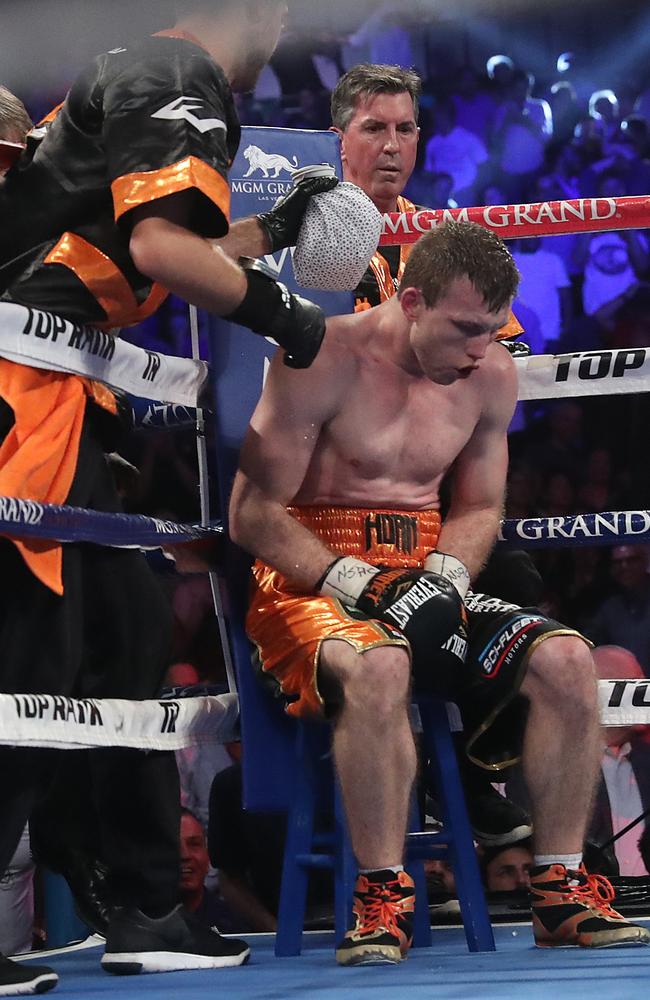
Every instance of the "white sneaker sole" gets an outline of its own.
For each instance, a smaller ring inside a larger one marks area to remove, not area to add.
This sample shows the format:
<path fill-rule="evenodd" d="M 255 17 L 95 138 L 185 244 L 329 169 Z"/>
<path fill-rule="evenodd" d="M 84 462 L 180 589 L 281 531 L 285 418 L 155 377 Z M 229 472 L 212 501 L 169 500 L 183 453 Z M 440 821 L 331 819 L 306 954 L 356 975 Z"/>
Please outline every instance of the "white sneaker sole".
<path fill-rule="evenodd" d="M 58 982 L 58 975 L 55 973 L 44 973 L 27 982 L 5 985 L 0 985 L 0 997 L 11 996 L 20 996 L 44 993 L 56 986 Z"/>
<path fill-rule="evenodd" d="M 173 952 L 115 953 L 106 953 L 100 961 L 104 971 L 119 975 L 129 975 L 143 973 L 158 973 L 196 969 L 212 969 L 238 966 L 244 964 L 250 956 L 250 948 L 236 955 L 212 956 Z"/>

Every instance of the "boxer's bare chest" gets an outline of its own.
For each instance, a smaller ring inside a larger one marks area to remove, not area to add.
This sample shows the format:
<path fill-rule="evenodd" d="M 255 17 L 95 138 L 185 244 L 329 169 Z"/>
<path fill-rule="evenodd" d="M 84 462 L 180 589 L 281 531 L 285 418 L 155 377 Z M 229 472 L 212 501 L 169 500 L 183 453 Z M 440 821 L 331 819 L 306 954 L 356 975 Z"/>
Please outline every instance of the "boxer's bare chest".
<path fill-rule="evenodd" d="M 436 506 L 438 499 L 438 487 L 443 476 L 470 438 L 480 415 L 481 404 L 478 379 L 462 381 L 451 386 L 435 385 L 425 378 L 410 376 L 394 366 L 369 362 L 360 367 L 356 378 L 346 393 L 339 412 L 323 429 L 300 495 L 301 502 L 320 502 L 417 507 Z"/>

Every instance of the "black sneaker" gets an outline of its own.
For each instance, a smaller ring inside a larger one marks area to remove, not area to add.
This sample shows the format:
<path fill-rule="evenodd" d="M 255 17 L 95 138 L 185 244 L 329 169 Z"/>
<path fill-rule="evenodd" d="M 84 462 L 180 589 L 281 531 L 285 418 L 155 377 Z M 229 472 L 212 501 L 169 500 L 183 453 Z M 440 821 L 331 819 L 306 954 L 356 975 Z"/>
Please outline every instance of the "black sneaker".
<path fill-rule="evenodd" d="M 162 918 L 150 918 L 136 908 L 116 907 L 111 917 L 107 935 L 105 953 L 101 960 L 102 967 L 108 972 L 125 975 L 192 969 L 208 969 L 242 965 L 249 959 L 250 951 L 245 941 L 223 937 L 214 929 L 208 929 L 180 905 Z"/>
<path fill-rule="evenodd" d="M 0 954 L 0 997 L 21 996 L 43 993 L 55 987 L 58 982 L 58 975 L 49 967 L 42 965 L 29 965 L 15 962 Z"/>
<path fill-rule="evenodd" d="M 523 809 L 502 795 L 489 784 L 484 789 L 468 791 L 467 797 L 467 807 L 473 834 L 476 840 L 481 844 L 488 847 L 499 847 L 529 838 L 532 834 L 532 828 L 529 816 Z"/>

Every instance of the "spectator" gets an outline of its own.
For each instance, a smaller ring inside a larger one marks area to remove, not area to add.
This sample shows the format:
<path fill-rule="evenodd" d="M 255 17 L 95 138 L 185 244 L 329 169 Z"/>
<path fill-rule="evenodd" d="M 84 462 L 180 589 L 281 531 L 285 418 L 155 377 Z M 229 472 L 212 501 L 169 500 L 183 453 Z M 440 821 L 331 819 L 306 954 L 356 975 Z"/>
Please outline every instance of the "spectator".
<path fill-rule="evenodd" d="M 647 238 L 641 231 L 623 230 L 619 232 L 605 232 L 593 235 L 583 234 L 576 244 L 576 261 L 584 264 L 583 304 L 585 315 L 594 317 L 602 326 L 611 326 L 617 310 L 624 301 L 630 298 L 639 287 L 641 280 L 647 269 L 649 258 Z M 604 198 L 620 197 L 627 194 L 624 182 L 614 174 L 602 177 L 597 195 Z"/>
<path fill-rule="evenodd" d="M 549 103 L 551 110 L 553 125 L 553 136 L 558 143 L 565 145 L 570 141 L 580 116 L 576 91 L 572 84 L 567 80 L 561 80 L 552 84 L 549 94 Z"/>
<path fill-rule="evenodd" d="M 530 870 L 535 865 L 530 840 L 526 839 L 519 842 L 494 849 L 484 851 L 481 858 L 481 863 L 485 886 L 488 892 L 527 892 L 530 887 Z"/>
<path fill-rule="evenodd" d="M 458 207 L 458 203 L 451 196 L 453 185 L 453 179 L 451 175 L 445 172 L 434 173 L 424 170 L 412 175 L 405 190 L 405 195 L 417 205 L 423 205 L 429 208 L 442 209 L 448 208 L 453 209 Z"/>
<path fill-rule="evenodd" d="M 423 66 L 424 60 L 419 51 L 413 21 L 401 0 L 385 0 L 376 7 L 356 32 L 349 36 L 348 44 L 356 55 L 352 57 L 355 64 L 361 61 L 384 65 L 394 65 L 406 69 Z"/>
<path fill-rule="evenodd" d="M 563 330 L 571 323 L 572 307 L 571 282 L 561 257 L 547 248 L 540 237 L 519 240 L 513 253 L 521 278 L 518 294 L 513 307 L 517 316 L 519 302 L 529 307 L 539 318 L 542 337 L 538 344 L 531 340 L 530 331 L 526 329 L 526 340 L 534 353 L 554 352 Z"/>
<path fill-rule="evenodd" d="M 609 89 L 601 89 L 593 92 L 590 97 L 588 108 L 589 116 L 597 122 L 605 144 L 617 135 L 620 123 L 619 103 L 615 93 Z"/>
<path fill-rule="evenodd" d="M 479 169 L 488 159 L 487 149 L 478 136 L 457 124 L 455 108 L 450 101 L 441 101 L 436 107 L 434 115 L 434 132 L 426 143 L 425 170 L 434 173 L 449 173 L 453 179 L 452 194 L 459 205 L 470 205 L 474 203 L 475 191 L 479 178 Z"/>
<path fill-rule="evenodd" d="M 498 108 L 494 119 L 492 148 L 502 176 L 502 181 L 510 201 L 525 201 L 529 199 L 534 180 L 543 166 L 545 145 L 550 137 L 550 110 L 546 102 L 536 102 L 531 99 L 531 84 L 529 75 L 523 70 L 518 69 L 513 72 L 512 80 L 504 99 Z"/>
<path fill-rule="evenodd" d="M 637 658 L 646 676 L 650 676 L 650 576 L 648 572 L 648 555 L 645 546 L 623 544 L 612 548 L 610 555 L 610 572 L 617 591 L 599 605 L 582 629 L 588 637 L 598 645 L 613 644 L 627 649 Z"/>
<path fill-rule="evenodd" d="M 222 932 L 238 932 L 243 929 L 218 893 L 208 889 L 205 884 L 210 865 L 204 828 L 198 818 L 189 810 L 184 808 L 181 813 L 180 834 L 180 851 L 181 869 L 180 892 L 183 905 L 200 923 L 207 927 L 215 926 Z"/>
<path fill-rule="evenodd" d="M 626 827 L 650 807 L 650 746 L 640 738 L 650 729 L 646 724 L 616 727 L 603 727 L 604 748 L 600 779 L 593 816 L 588 830 L 588 839 L 599 846 L 607 845 L 613 836 Z M 594 658 L 600 679 L 642 679 L 644 675 L 641 665 L 632 653 L 618 646 L 606 645 L 594 649 Z M 639 840 L 647 828 L 646 820 L 642 820 L 627 833 L 615 840 L 613 846 L 621 875 L 630 876 L 648 875 L 648 870 L 639 849 Z"/>
<path fill-rule="evenodd" d="M 495 103 L 492 98 L 480 84 L 478 75 L 472 67 L 466 65 L 459 70 L 455 80 L 454 88 L 451 97 L 456 113 L 456 119 L 459 126 L 471 132 L 479 138 L 483 144 L 487 145 L 496 109 Z"/>

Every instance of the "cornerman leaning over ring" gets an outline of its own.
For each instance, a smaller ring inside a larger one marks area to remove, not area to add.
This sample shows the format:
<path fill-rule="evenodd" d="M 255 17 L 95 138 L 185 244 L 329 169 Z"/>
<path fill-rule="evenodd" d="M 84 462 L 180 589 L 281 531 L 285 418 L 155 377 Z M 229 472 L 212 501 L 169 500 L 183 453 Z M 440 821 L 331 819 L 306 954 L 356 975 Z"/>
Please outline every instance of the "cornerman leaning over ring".
<path fill-rule="evenodd" d="M 254 268 L 245 271 L 234 261 L 244 254 L 253 257 L 294 244 L 310 196 L 337 183 L 333 177 L 298 182 L 268 213 L 229 226 L 229 169 L 241 136 L 231 90 L 250 90 L 277 43 L 287 5 L 279 0 L 179 0 L 177 26 L 127 48 L 117 48 L 95 59 L 78 77 L 63 104 L 30 135 L 26 151 L 7 173 L 0 195 L 0 495 L 118 512 L 120 505 L 104 456 L 120 433 L 115 394 L 83 375 L 61 373 L 57 360 L 66 320 L 78 331 L 103 331 L 103 340 L 155 313 L 170 290 L 194 304 L 276 338 L 288 366 L 307 367 L 318 352 L 325 328 L 322 312 Z M 158 586 L 139 552 L 30 540 L 0 540 L 0 574 L 4 582 L 0 614 L 0 691 L 141 699 L 157 694 L 169 650 L 170 616 Z M 103 964 L 109 971 L 132 972 L 241 964 L 248 956 L 248 946 L 196 928 L 178 907 L 178 785 L 173 756 L 112 750 L 93 753 L 92 789 L 102 824 L 102 855 L 111 873 L 113 897 L 125 907 L 111 920 Z M 4 817 L 0 834 L 0 873 L 6 866 L 45 778 L 47 759 L 42 751 L 0 749 L 0 791 Z M 30 330 L 60 333 L 48 338 L 52 367 L 28 356 L 19 364 L 3 355 L 3 342 L 21 340 L 25 316 L 39 320 Z M 54 986 L 56 974 L 0 960 L 0 993 L 35 992 Z"/>

